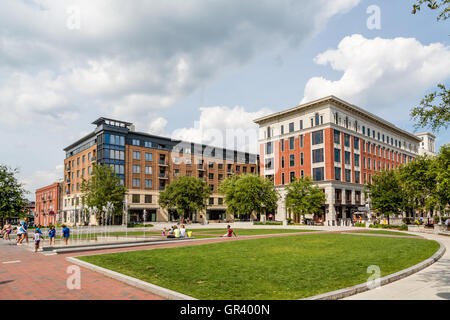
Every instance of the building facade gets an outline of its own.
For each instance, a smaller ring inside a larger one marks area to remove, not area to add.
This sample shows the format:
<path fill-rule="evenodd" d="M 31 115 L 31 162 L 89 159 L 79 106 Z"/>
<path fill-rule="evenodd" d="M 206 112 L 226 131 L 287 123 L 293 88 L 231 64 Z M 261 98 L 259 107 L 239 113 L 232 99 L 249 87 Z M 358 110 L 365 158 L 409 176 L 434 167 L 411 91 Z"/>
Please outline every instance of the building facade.
<path fill-rule="evenodd" d="M 436 155 L 435 144 L 436 136 L 433 134 L 429 132 L 425 132 L 421 133 L 417 133 L 416 136 L 418 136 L 421 140 L 419 148 L 419 155 L 425 155 L 434 156 Z"/>
<path fill-rule="evenodd" d="M 56 183 L 40 188 L 35 191 L 36 200 L 35 207 L 35 219 L 34 221 L 35 225 L 47 226 L 56 224 L 60 218 L 61 211 L 62 193 L 62 182 L 56 182 Z"/>
<path fill-rule="evenodd" d="M 218 187 L 221 181 L 232 174 L 250 173 L 258 174 L 258 159 L 257 155 L 188 142 L 157 136 L 135 131 L 133 123 L 101 118 L 92 123 L 97 126 L 93 132 L 64 149 L 66 156 L 64 163 L 65 173 L 63 189 L 63 221 L 68 224 L 96 224 L 95 217 L 88 217 L 87 210 L 83 209 L 81 201 L 81 186 L 83 179 L 87 179 L 91 176 L 93 163 L 110 165 L 114 170 L 128 190 L 124 203 L 124 212 L 129 222 L 141 221 L 156 222 L 172 221 L 178 218 L 177 212 L 164 210 L 158 204 L 159 194 L 169 184 L 180 176 L 194 176 L 202 179 L 208 184 L 213 196 L 208 200 L 206 212 L 199 212 L 191 216 L 189 220 L 201 222 L 205 220 L 223 221 L 232 218 L 226 215 L 226 207 L 222 196 L 218 194 Z"/>
<path fill-rule="evenodd" d="M 331 225 L 342 219 L 348 219 L 361 210 L 366 203 L 363 192 L 364 184 L 370 181 L 375 174 L 385 169 L 393 169 L 414 159 L 419 153 L 421 138 L 405 131 L 382 119 L 358 107 L 333 96 L 329 96 L 297 107 L 260 118 L 254 121 L 259 125 L 260 169 L 261 174 L 273 180 L 281 195 L 276 215 L 277 220 L 293 218 L 285 207 L 285 186 L 296 178 L 310 176 L 326 194 L 323 217 Z"/>

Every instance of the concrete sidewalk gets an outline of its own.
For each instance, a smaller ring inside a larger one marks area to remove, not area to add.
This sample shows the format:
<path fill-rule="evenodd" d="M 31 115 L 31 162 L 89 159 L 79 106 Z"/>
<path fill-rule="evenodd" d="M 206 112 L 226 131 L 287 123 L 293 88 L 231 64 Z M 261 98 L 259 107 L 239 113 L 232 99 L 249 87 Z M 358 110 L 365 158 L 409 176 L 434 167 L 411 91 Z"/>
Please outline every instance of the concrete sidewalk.
<path fill-rule="evenodd" d="M 438 240 L 446 246 L 446 251 L 440 260 L 436 262 L 432 265 L 417 273 L 384 286 L 343 299 L 344 300 L 450 300 L 450 237 L 437 235 L 420 233 L 420 235 L 427 239 Z"/>

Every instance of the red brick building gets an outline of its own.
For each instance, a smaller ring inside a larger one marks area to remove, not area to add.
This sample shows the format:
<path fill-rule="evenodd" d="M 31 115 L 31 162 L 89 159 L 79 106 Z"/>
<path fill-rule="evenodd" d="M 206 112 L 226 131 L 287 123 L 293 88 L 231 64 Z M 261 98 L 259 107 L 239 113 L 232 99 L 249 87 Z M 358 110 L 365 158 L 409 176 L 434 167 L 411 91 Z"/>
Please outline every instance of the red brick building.
<path fill-rule="evenodd" d="M 58 220 L 61 208 L 62 192 L 62 183 L 57 182 L 48 186 L 37 189 L 35 193 L 36 197 L 35 212 L 36 210 L 35 225 L 47 226 L 51 224 L 56 224 Z"/>

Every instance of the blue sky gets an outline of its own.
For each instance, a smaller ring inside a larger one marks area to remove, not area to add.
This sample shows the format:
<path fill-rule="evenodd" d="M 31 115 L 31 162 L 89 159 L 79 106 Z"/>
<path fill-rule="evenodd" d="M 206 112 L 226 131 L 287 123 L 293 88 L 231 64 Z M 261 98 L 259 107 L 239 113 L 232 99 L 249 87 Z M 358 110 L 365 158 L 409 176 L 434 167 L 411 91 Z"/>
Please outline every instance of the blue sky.
<path fill-rule="evenodd" d="M 333 94 L 374 113 L 408 131 L 414 131 L 408 112 L 425 94 L 434 90 L 437 81 L 449 85 L 450 73 L 449 21 L 436 22 L 437 13 L 424 8 L 418 15 L 410 14 L 413 1 L 322 0 L 318 1 L 249 1 L 245 3 L 229 1 L 216 1 L 214 5 L 201 0 L 178 1 L 136 1 L 131 4 L 119 1 L 63 1 L 42 0 L 13 1 L 5 0 L 0 15 L 0 108 L 1 162 L 21 169 L 20 177 L 30 191 L 50 183 L 62 176 L 63 148 L 94 128 L 91 122 L 103 115 L 137 123 L 137 130 L 192 140 L 205 139 L 204 130 L 255 129 L 252 119 L 269 112 L 275 112 L 298 105 L 300 101 Z M 367 28 L 367 8 L 372 5 L 379 6 L 381 15 L 381 29 L 371 30 Z M 437 146 L 450 141 L 448 130 L 438 133 Z"/>

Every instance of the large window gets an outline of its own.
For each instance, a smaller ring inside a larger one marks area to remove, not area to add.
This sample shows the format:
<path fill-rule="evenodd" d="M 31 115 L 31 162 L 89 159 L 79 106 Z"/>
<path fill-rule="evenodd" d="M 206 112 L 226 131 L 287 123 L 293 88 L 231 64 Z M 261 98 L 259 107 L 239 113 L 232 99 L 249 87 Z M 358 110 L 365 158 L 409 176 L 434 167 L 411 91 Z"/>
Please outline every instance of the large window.
<path fill-rule="evenodd" d="M 321 130 L 312 133 L 312 144 L 315 145 L 323 143 L 323 131 Z"/>
<path fill-rule="evenodd" d="M 354 148 L 355 150 L 359 150 L 359 145 L 360 141 L 358 137 L 354 137 Z"/>
<path fill-rule="evenodd" d="M 351 154 L 352 153 L 345 151 L 345 164 L 350 165 L 351 163 L 351 158 L 350 160 Z"/>
<path fill-rule="evenodd" d="M 140 203 L 140 195 L 136 194 L 133 194 L 132 197 L 132 203 Z"/>
<path fill-rule="evenodd" d="M 289 140 L 289 148 L 290 150 L 294 150 L 295 148 L 295 139 L 294 137 L 290 137 Z"/>
<path fill-rule="evenodd" d="M 145 188 L 152 188 L 152 180 L 146 179 L 145 182 Z"/>
<path fill-rule="evenodd" d="M 322 167 L 320 168 L 313 168 L 313 180 L 316 181 L 323 181 L 324 179 L 324 168 Z"/>
<path fill-rule="evenodd" d="M 341 150 L 336 148 L 334 150 L 334 160 L 335 162 L 339 162 L 340 164 L 341 160 Z"/>
<path fill-rule="evenodd" d="M 295 155 L 290 155 L 289 157 L 290 163 L 290 167 L 294 167 L 295 165 Z"/>
<path fill-rule="evenodd" d="M 359 185 L 360 181 L 360 173 L 359 171 L 355 171 L 355 183 L 358 183 Z"/>
<path fill-rule="evenodd" d="M 140 173 L 140 166 L 138 165 L 133 165 L 133 173 L 138 173 L 136 174 Z"/>
<path fill-rule="evenodd" d="M 266 145 L 266 154 L 272 154 L 273 150 L 272 149 L 272 142 L 268 142 Z"/>
<path fill-rule="evenodd" d="M 281 158 L 281 168 L 285 168 L 285 159 L 283 155 Z"/>
<path fill-rule="evenodd" d="M 304 154 L 302 151 L 300 154 L 300 165 L 303 166 L 304 164 Z"/>
<path fill-rule="evenodd" d="M 334 143 L 339 144 L 340 144 L 340 131 L 336 130 L 334 130 Z"/>
<path fill-rule="evenodd" d="M 345 169 L 345 181 L 347 182 L 351 182 L 351 170 L 349 169 Z"/>
<path fill-rule="evenodd" d="M 140 184 L 140 179 L 138 178 L 133 178 L 132 183 L 133 187 L 138 187 L 142 186 Z"/>
<path fill-rule="evenodd" d="M 304 146 L 304 136 L 302 135 L 300 135 L 300 148 L 303 148 Z"/>
<path fill-rule="evenodd" d="M 294 182 L 296 177 L 295 176 L 295 172 L 290 172 L 290 182 Z"/>
<path fill-rule="evenodd" d="M 142 159 L 141 158 L 140 155 L 141 157 L 141 153 L 138 151 L 133 151 L 133 159 L 138 160 Z"/>
<path fill-rule="evenodd" d="M 145 174 L 151 175 L 152 173 L 152 167 L 150 166 L 146 166 L 145 169 Z"/>
<path fill-rule="evenodd" d="M 319 119 L 319 115 L 317 112 L 315 115 L 315 124 L 317 127 L 320 123 L 319 121 L 320 117 Z"/>
<path fill-rule="evenodd" d="M 324 161 L 323 148 L 319 149 L 313 150 L 312 154 L 313 156 L 313 163 L 317 163 L 322 162 Z"/>
<path fill-rule="evenodd" d="M 303 120 L 300 120 L 300 130 L 304 129 L 303 128 Z"/>
<path fill-rule="evenodd" d="M 344 136 L 344 146 L 346 147 L 350 147 L 350 135 L 345 133 Z"/>
<path fill-rule="evenodd" d="M 360 159 L 360 155 L 358 154 L 354 154 L 354 165 L 355 167 L 359 167 L 360 166 L 359 163 Z"/>
<path fill-rule="evenodd" d="M 294 123 L 292 122 L 293 123 L 289 123 L 289 132 L 293 132 L 294 130 Z"/>
<path fill-rule="evenodd" d="M 152 153 L 145 153 L 145 160 L 148 161 L 152 161 Z"/>
<path fill-rule="evenodd" d="M 132 145 L 136 146 L 140 146 L 140 140 L 138 139 L 132 139 Z"/>
<path fill-rule="evenodd" d="M 335 167 L 335 180 L 340 181 L 341 179 L 341 168 L 337 167 Z"/>
<path fill-rule="evenodd" d="M 285 142 L 284 139 L 281 139 L 281 151 L 284 152 L 285 148 L 285 144 L 284 146 Z"/>

